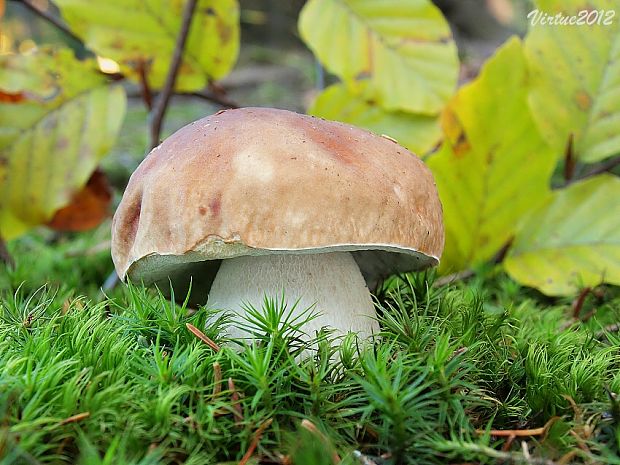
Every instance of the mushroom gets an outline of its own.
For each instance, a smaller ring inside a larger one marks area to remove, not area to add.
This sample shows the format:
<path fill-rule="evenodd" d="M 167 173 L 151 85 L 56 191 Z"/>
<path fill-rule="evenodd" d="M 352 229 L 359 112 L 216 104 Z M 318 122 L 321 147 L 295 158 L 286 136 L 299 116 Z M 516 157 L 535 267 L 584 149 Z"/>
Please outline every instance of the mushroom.
<path fill-rule="evenodd" d="M 259 309 L 265 296 L 285 296 L 289 303 L 297 301 L 296 312 L 314 305 L 320 316 L 303 328 L 308 335 L 325 325 L 342 332 L 354 331 L 365 337 L 379 329 L 369 287 L 373 288 L 381 278 L 393 273 L 420 270 L 437 264 L 444 245 L 442 211 L 432 174 L 417 157 L 391 139 L 348 125 L 278 109 L 245 108 L 221 111 L 183 127 L 154 149 L 133 173 L 112 222 L 112 257 L 119 277 L 158 286 L 164 291 L 172 284 L 176 295 L 186 293 L 192 281 L 191 301 L 240 313 L 248 303 Z M 232 336 L 243 336 L 243 331 L 232 327 Z"/>

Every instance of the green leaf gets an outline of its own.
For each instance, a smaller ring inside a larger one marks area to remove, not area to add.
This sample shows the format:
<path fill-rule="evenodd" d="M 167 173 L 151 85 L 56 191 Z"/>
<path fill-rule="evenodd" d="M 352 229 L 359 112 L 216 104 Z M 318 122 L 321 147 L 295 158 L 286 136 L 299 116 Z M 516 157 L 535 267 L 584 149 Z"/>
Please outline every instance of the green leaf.
<path fill-rule="evenodd" d="M 85 184 L 101 159 L 113 144 L 122 123 L 126 102 L 124 90 L 121 86 L 109 86 L 104 76 L 99 73 L 93 60 L 79 62 L 70 50 L 55 51 L 43 50 L 34 54 L 24 55 L 8 55 L 0 57 L 0 92 L 13 94 L 13 103 L 0 103 L 0 230 L 5 239 L 14 238 L 32 227 L 47 222 L 55 211 L 69 203 L 73 194 Z M 15 75 L 28 75 L 29 79 L 21 86 L 15 79 Z"/>
<path fill-rule="evenodd" d="M 388 1 L 350 0 L 309 0 L 300 14 L 299 28 L 302 38 L 329 71 L 333 72 L 349 85 L 355 80 L 368 79 L 375 100 L 388 110 L 400 109 L 418 113 L 437 114 L 454 91 L 458 75 L 458 62 L 457 51 L 448 24 L 437 7 L 427 0 L 396 0 Z"/>
<path fill-rule="evenodd" d="M 551 198 L 527 218 L 516 236 L 514 244 L 504 262 L 505 268 L 512 277 L 522 283 L 536 288 L 549 295 L 569 295 L 586 286 L 595 286 L 603 282 L 620 285 L 620 201 L 620 178 L 610 175 L 600 175 L 554 192 Z"/>
<path fill-rule="evenodd" d="M 153 88 L 161 88 L 166 77 L 180 27 L 185 0 L 110 0 L 93 5 L 92 0 L 55 0 L 64 19 L 89 48 L 98 55 L 118 61 L 122 72 L 135 80 L 139 79 L 140 67 L 145 67 L 149 85 Z M 236 0 L 199 0 L 196 6 L 176 83 L 176 89 L 182 91 L 193 91 L 203 88 L 210 80 L 219 79 L 228 73 L 236 61 L 239 48 L 239 8 Z"/>
<path fill-rule="evenodd" d="M 522 215 L 542 202 L 550 193 L 548 181 L 555 164 L 555 157 L 537 131 L 527 106 L 526 65 L 519 39 L 513 38 L 500 48 L 496 54 L 486 63 L 477 79 L 462 88 L 449 103 L 441 119 L 446 139 L 439 152 L 430 158 L 428 163 L 434 174 L 444 209 L 444 219 L 446 230 L 446 245 L 442 260 L 442 270 L 454 272 L 488 260 L 514 235 L 516 223 Z"/>
<path fill-rule="evenodd" d="M 574 150 L 577 157 L 585 162 L 593 162 L 620 153 L 620 133 L 617 129 L 620 125 L 620 16 L 620 0 L 592 0 L 587 5 L 580 0 L 562 1 L 541 1 L 541 11 L 553 16 L 560 12 L 565 16 L 585 14 L 593 10 L 595 15 L 603 11 L 601 22 L 605 21 L 609 13 L 614 14 L 609 25 L 546 25 L 538 24 L 531 27 L 525 42 L 525 49 L 531 75 L 531 90 L 529 102 L 538 126 L 556 152 L 560 154 L 565 152 L 571 133 L 574 139 Z"/>
<path fill-rule="evenodd" d="M 317 97 L 308 113 L 324 118 L 346 122 L 364 128 L 381 135 L 387 135 L 418 155 L 424 155 L 437 146 L 441 137 L 441 131 L 437 117 L 383 109 L 374 102 L 365 98 L 363 94 L 355 92 L 340 83 L 331 86 L 326 89 Z"/>

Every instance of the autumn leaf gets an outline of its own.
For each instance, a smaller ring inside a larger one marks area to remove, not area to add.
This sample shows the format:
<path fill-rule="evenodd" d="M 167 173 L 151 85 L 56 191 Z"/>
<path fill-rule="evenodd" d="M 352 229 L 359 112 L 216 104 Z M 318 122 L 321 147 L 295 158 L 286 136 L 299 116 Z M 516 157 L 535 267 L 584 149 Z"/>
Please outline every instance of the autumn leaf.
<path fill-rule="evenodd" d="M 588 9 L 582 0 L 538 0 L 539 12 L 551 15 L 562 13 L 565 17 L 582 15 L 599 21 L 589 25 L 551 25 L 536 24 L 531 27 L 525 41 L 525 51 L 529 69 L 531 90 L 529 97 L 529 103 L 538 126 L 558 155 L 564 153 L 572 136 L 575 156 L 585 162 L 593 162 L 620 153 L 620 78 L 620 17 L 620 0 L 590 0 Z"/>
<path fill-rule="evenodd" d="M 74 193 L 69 204 L 55 212 L 54 217 L 45 225 L 55 230 L 66 232 L 75 232 L 88 230 L 97 227 L 109 214 L 109 208 L 112 197 L 112 192 L 105 174 L 99 170 L 95 170 L 88 181 L 85 187 L 76 193 Z"/>
<path fill-rule="evenodd" d="M 620 285 L 620 201 L 620 178 L 610 175 L 600 175 L 571 185 L 566 188 L 555 191 L 552 196 L 526 219 L 516 236 L 513 246 L 507 256 L 504 265 L 509 274 L 520 282 L 536 288 L 549 295 L 573 295 L 585 286 L 595 286 L 605 282 Z"/>
<path fill-rule="evenodd" d="M 185 2 L 181 0 L 170 0 L 154 2 L 139 0 L 110 0 L 99 3 L 95 9 L 90 0 L 55 0 L 63 18 L 88 47 L 98 55 L 115 60 L 120 65 L 121 71 L 133 80 L 139 80 L 141 72 L 145 74 L 151 88 L 162 88 L 169 68 L 181 22 Z M 176 89 L 182 91 L 194 91 L 205 87 L 209 81 L 221 78 L 229 72 L 237 58 L 239 47 L 239 8 L 236 0 L 199 0 L 195 9 L 176 82 Z"/>
<path fill-rule="evenodd" d="M 355 92 L 340 83 L 331 86 L 324 90 L 316 99 L 313 105 L 308 109 L 308 113 L 324 118 L 346 122 L 367 129 L 380 135 L 388 135 L 413 152 L 421 156 L 426 154 L 438 145 L 441 135 L 438 117 L 411 113 L 400 111 L 390 111 L 383 108 L 364 95 L 362 87 L 359 92 Z"/>
<path fill-rule="evenodd" d="M 555 157 L 537 130 L 527 106 L 527 70 L 520 40 L 514 37 L 503 45 L 485 65 L 476 79 L 461 88 L 449 103 L 442 116 L 442 123 L 446 139 L 438 153 L 430 157 L 428 163 L 434 174 L 443 206 L 446 231 L 446 244 L 441 267 L 443 271 L 455 272 L 490 259 L 515 233 L 517 224 L 523 215 L 544 201 L 550 195 L 549 180 L 555 164 Z"/>
<path fill-rule="evenodd" d="M 299 17 L 299 28 L 302 38 L 328 70 L 340 77 L 347 86 L 355 85 L 355 81 L 367 80 L 372 99 L 385 109 L 406 111 L 424 114 L 437 114 L 454 91 L 458 75 L 458 63 L 457 50 L 448 24 L 438 8 L 428 0 L 401 0 L 386 2 L 379 1 L 371 2 L 360 0 L 310 0 L 305 5 Z"/>
<path fill-rule="evenodd" d="M 15 102 L 0 101 L 0 233 L 8 241 L 34 226 L 48 222 L 57 210 L 68 204 L 75 193 L 87 182 L 98 163 L 114 143 L 122 122 L 125 110 L 125 95 L 122 86 L 110 86 L 104 75 L 99 73 L 93 60 L 82 61 L 76 60 L 71 51 L 43 49 L 27 55 L 8 55 L 0 57 L 0 90 L 6 94 L 23 94 L 29 97 Z"/>

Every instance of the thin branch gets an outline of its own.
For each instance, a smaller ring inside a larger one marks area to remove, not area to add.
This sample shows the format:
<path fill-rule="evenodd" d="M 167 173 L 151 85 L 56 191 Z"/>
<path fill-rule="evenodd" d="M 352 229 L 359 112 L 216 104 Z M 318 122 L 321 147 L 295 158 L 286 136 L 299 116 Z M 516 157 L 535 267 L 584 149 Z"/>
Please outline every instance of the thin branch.
<path fill-rule="evenodd" d="M 64 425 L 71 423 L 75 423 L 87 418 L 90 417 L 90 412 L 83 412 L 64 419 L 57 424 L 61 426 Z"/>
<path fill-rule="evenodd" d="M 443 276 L 435 280 L 432 287 L 441 287 L 461 280 L 465 280 L 475 275 L 475 271 L 472 269 L 467 269 L 449 275 Z M 510 249 L 514 240 L 514 237 L 510 237 L 496 253 L 489 262 L 494 265 L 500 264 L 504 259 Z"/>
<path fill-rule="evenodd" d="M 242 406 L 240 402 L 240 398 L 239 394 L 236 390 L 236 388 L 232 377 L 228 377 L 228 387 L 231 394 L 231 398 L 233 411 L 233 415 L 235 419 L 235 424 L 240 425 L 244 419 Z"/>
<path fill-rule="evenodd" d="M 586 287 L 582 289 L 577 298 L 571 303 L 572 313 L 573 319 L 578 320 L 587 296 L 589 295 L 592 289 L 590 287 Z"/>
<path fill-rule="evenodd" d="M 199 339 L 209 346 L 212 349 L 216 352 L 220 351 L 220 347 L 212 340 L 209 338 L 201 331 L 193 325 L 187 322 L 186 324 L 187 329 L 195 335 Z"/>
<path fill-rule="evenodd" d="M 441 287 L 458 281 L 465 280 L 475 275 L 474 270 L 470 269 L 469 269 L 443 276 L 437 279 L 433 283 L 433 287 Z"/>
<path fill-rule="evenodd" d="M 184 8 L 181 26 L 164 86 L 149 116 L 150 128 L 150 147 L 151 149 L 158 145 L 160 137 L 163 119 L 169 103 L 175 84 L 179 68 L 182 60 L 183 52 L 189 31 L 197 0 L 188 0 Z"/>
<path fill-rule="evenodd" d="M 240 107 L 239 104 L 225 97 L 212 92 L 207 93 L 193 92 L 195 93 L 183 94 L 177 94 L 180 95 L 188 95 L 199 98 L 203 99 L 221 106 L 227 108 L 235 109 Z"/>
<path fill-rule="evenodd" d="M 605 161 L 596 166 L 579 178 L 579 180 L 595 176 L 596 175 L 611 171 L 615 168 L 620 165 L 620 156 L 617 156 Z"/>
<path fill-rule="evenodd" d="M 252 456 L 259 443 L 262 436 L 264 432 L 271 424 L 273 420 L 269 418 L 260 425 L 255 432 L 252 440 L 246 452 L 240 461 L 238 465 L 246 465 Z"/>
<path fill-rule="evenodd" d="M 30 0 L 17 0 L 22 4 L 28 9 L 34 13 L 47 21 L 55 27 L 74 40 L 79 43 L 83 45 L 83 41 L 61 20 L 57 17 L 50 13 L 46 11 L 41 10 L 34 5 Z"/>
<path fill-rule="evenodd" d="M 4 262 L 7 267 L 14 269 L 15 265 L 15 263 L 12 257 L 9 252 L 5 242 L 1 234 L 0 237 L 0 262 Z"/>
<path fill-rule="evenodd" d="M 149 112 L 153 109 L 152 93 L 149 85 L 147 76 L 146 71 L 146 64 L 143 59 L 138 62 L 137 69 L 140 83 L 140 87 L 142 99 L 145 105 Z"/>

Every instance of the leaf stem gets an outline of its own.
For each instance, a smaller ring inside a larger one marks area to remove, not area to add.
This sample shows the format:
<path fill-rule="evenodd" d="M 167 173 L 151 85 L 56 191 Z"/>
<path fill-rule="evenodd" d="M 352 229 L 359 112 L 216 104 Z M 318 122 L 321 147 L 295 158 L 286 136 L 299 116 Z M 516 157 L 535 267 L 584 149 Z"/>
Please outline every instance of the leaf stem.
<path fill-rule="evenodd" d="M 578 179 L 581 180 L 611 171 L 615 168 L 620 165 L 620 156 L 617 156 L 600 163 Z"/>
<path fill-rule="evenodd" d="M 158 145 L 163 121 L 174 87 L 181 62 L 185 45 L 194 11 L 198 0 L 187 0 L 183 13 L 181 28 L 178 35 L 173 55 L 164 86 L 149 116 L 150 136 L 150 147 L 151 149 Z"/>
<path fill-rule="evenodd" d="M 72 39 L 77 42 L 83 46 L 85 46 L 83 42 L 64 22 L 54 15 L 46 11 L 41 10 L 33 3 L 29 0 L 17 0 L 21 3 L 28 9 L 35 14 L 41 17 L 61 31 Z"/>

